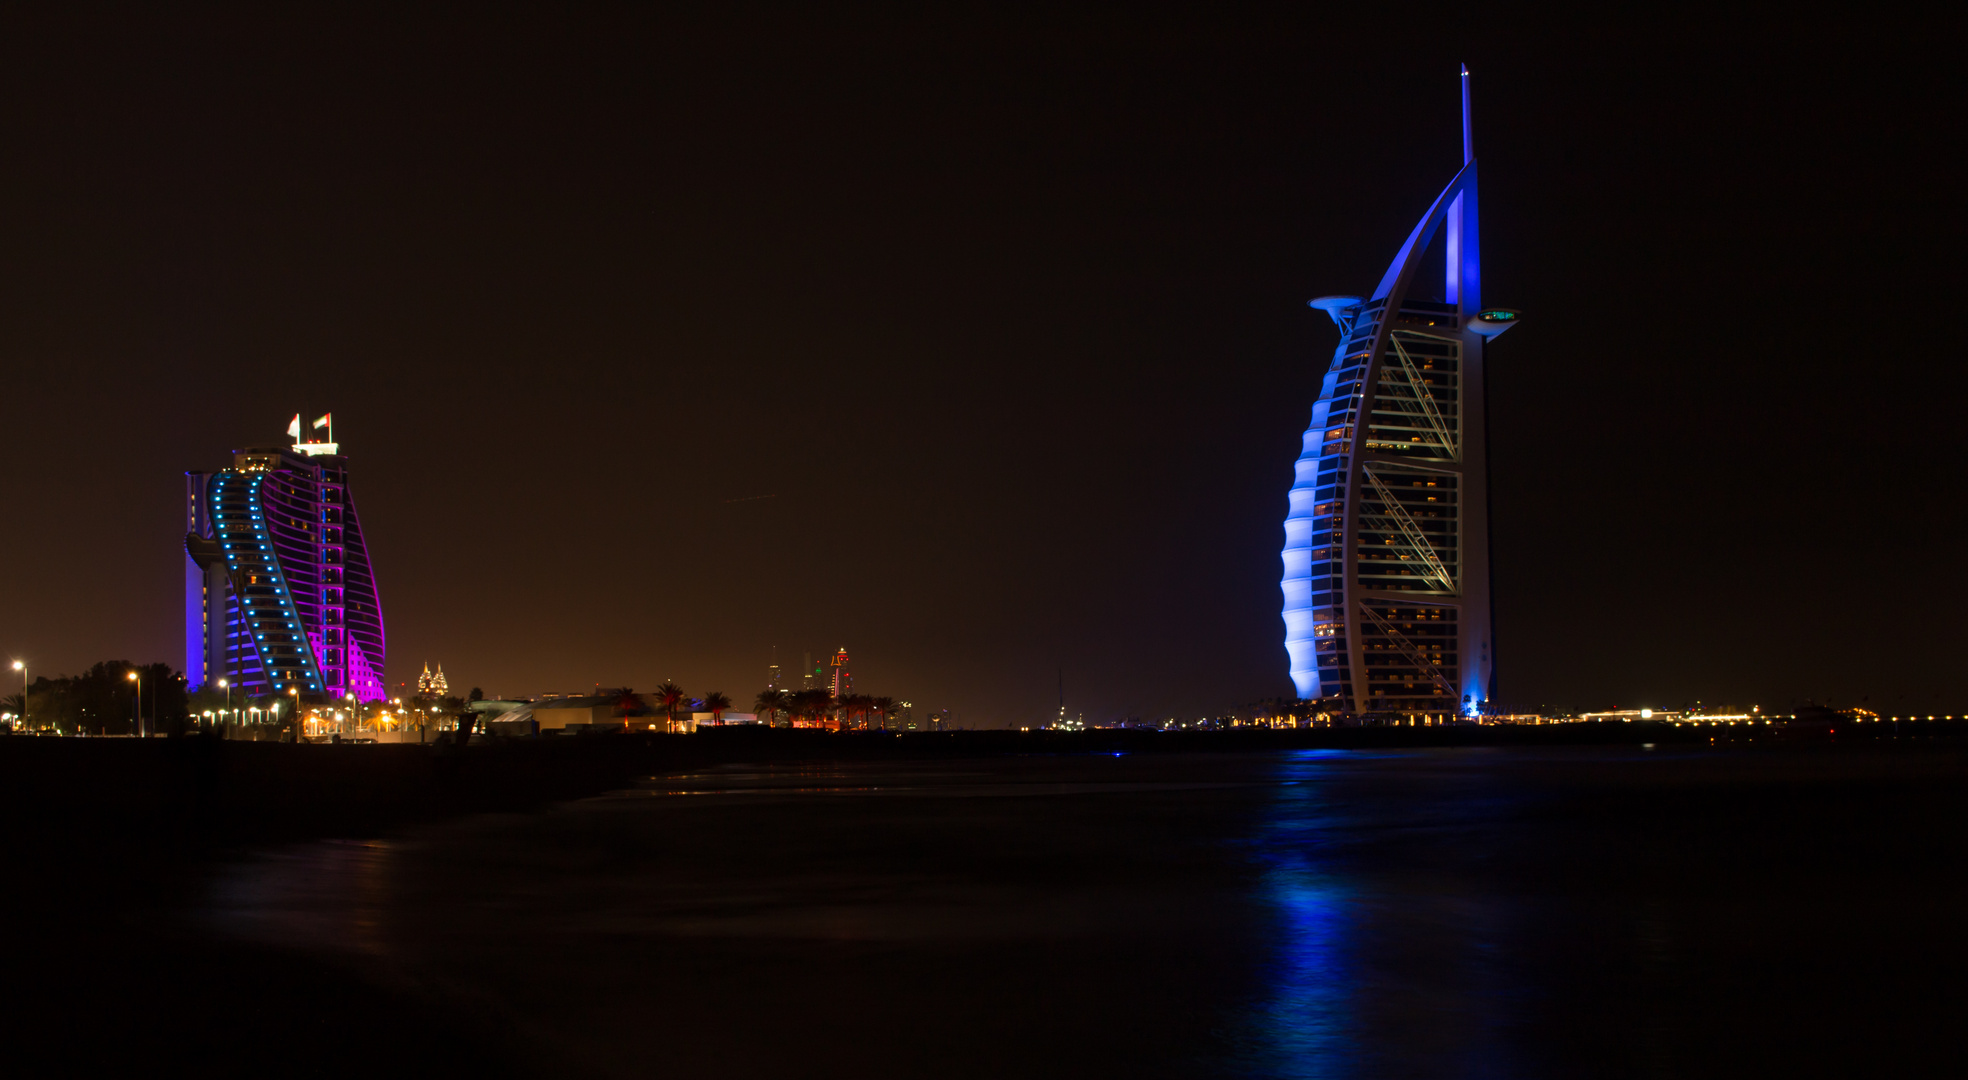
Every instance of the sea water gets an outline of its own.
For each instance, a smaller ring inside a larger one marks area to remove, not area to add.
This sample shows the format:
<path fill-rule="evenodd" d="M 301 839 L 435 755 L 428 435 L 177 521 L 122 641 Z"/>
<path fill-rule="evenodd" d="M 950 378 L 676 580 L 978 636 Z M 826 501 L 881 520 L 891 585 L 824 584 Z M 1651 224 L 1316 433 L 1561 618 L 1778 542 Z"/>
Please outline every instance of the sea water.
<path fill-rule="evenodd" d="M 1959 1074 L 1968 1061 L 1958 1035 L 1968 992 L 1968 769 L 1950 746 L 1493 750 L 1046 757 L 728 768 L 648 779 L 638 787 L 532 814 L 479 817 L 426 826 L 391 840 L 299 845 L 221 868 L 190 915 L 228 937 L 338 958 L 396 1001 L 421 1001 L 503 1033 L 514 1069 L 555 1075 L 1065 1077 L 1436 1077 Z"/>

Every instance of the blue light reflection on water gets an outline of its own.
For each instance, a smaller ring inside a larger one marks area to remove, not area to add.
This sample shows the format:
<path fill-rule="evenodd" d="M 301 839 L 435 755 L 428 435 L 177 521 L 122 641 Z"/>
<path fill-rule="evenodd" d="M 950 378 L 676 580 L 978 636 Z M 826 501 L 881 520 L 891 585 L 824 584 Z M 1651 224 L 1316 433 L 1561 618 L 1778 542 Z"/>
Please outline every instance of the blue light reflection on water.
<path fill-rule="evenodd" d="M 1374 1075 L 1517 1076 L 1506 1033 L 1510 1014 L 1524 1003 L 1508 959 L 1516 916 L 1512 900 L 1486 887 L 1471 867 L 1487 859 L 1516 799 L 1495 785 L 1483 755 L 1460 751 L 1410 752 L 1306 751 L 1282 759 L 1273 789 L 1246 842 L 1258 870 L 1255 901 L 1266 918 L 1269 961 L 1263 990 L 1246 1010 L 1232 1042 L 1238 1048 L 1233 1073 L 1264 1077 L 1333 1078 Z"/>
<path fill-rule="evenodd" d="M 1351 1004 L 1353 980 L 1349 950 L 1352 899 L 1342 879 L 1321 858 L 1331 831 L 1341 825 L 1340 816 L 1329 804 L 1328 772 L 1344 751 L 1306 751 L 1289 756 L 1282 766 L 1278 790 L 1254 837 L 1255 854 L 1262 864 L 1261 898 L 1273 914 L 1273 957 L 1268 996 L 1252 1010 L 1243 1065 L 1254 1075 L 1300 1078 L 1327 1078 L 1353 1076 L 1357 1059 Z"/>

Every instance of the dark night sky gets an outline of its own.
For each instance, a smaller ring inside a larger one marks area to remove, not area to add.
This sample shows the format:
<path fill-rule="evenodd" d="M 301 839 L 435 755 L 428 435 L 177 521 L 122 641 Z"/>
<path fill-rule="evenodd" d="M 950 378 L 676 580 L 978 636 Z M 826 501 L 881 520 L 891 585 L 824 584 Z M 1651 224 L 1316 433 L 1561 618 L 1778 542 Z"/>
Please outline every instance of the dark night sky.
<path fill-rule="evenodd" d="M 1500 688 L 1505 701 L 1584 707 L 1833 700 L 1961 709 L 1962 359 L 1957 65 L 1873 14 L 1864 26 L 1675 19 L 1460 29 L 1392 15 L 1344 26 L 1315 11 L 1155 19 L 944 8 L 908 19 L 809 21 L 718 8 L 719 16 L 297 17 L 75 15 L 0 25 L 0 483 L 1 649 L 51 675 L 109 657 L 180 662 L 181 471 L 227 465 L 232 447 L 277 439 L 292 413 L 334 410 L 384 593 L 393 683 L 441 660 L 454 683 L 509 694 L 676 680 L 750 701 L 769 657 L 850 647 L 860 687 L 993 726 L 1049 713 L 1062 666 L 1069 707 L 1093 718 L 1187 714 L 1288 692 L 1277 584 L 1286 488 L 1334 330 L 1306 298 L 1369 288 L 1458 160 L 1456 63 L 1474 71 L 1488 300 L 1528 314 L 1492 351 L 1491 407 Z"/>

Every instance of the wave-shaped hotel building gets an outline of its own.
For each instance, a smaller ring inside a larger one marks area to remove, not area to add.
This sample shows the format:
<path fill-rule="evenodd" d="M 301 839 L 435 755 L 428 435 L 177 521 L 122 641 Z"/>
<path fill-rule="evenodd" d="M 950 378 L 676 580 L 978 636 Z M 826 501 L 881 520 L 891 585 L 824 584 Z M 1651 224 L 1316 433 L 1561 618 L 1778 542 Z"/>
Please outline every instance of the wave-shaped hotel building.
<path fill-rule="evenodd" d="M 1486 343 L 1515 324 L 1516 312 L 1482 307 L 1476 159 L 1470 125 L 1469 77 L 1462 71 L 1463 164 L 1414 228 L 1370 296 L 1330 296 L 1311 301 L 1338 325 L 1339 339 L 1303 442 L 1285 526 L 1283 609 L 1291 676 L 1301 698 L 1324 700 L 1341 711 L 1436 716 L 1474 712 L 1493 695 L 1494 666 L 1490 582 L 1484 363 Z M 1413 296 L 1421 264 L 1438 232 L 1445 229 L 1444 296 L 1439 302 Z"/>
<path fill-rule="evenodd" d="M 189 686 L 216 686 L 221 678 L 248 696 L 283 694 L 370 701 L 384 699 L 385 634 L 375 578 L 349 485 L 347 460 L 334 441 L 329 416 L 314 425 L 328 428 L 328 442 L 303 442 L 298 415 L 287 431 L 295 443 L 237 450 L 229 470 L 186 473 L 187 559 L 185 574 L 186 679 Z"/>

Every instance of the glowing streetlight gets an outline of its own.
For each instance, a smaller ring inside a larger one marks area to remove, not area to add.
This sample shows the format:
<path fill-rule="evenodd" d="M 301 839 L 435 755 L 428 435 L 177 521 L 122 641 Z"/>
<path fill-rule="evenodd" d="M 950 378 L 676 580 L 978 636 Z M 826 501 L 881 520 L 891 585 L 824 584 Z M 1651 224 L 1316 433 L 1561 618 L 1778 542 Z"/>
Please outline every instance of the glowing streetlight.
<path fill-rule="evenodd" d="M 142 710 L 141 706 L 142 690 L 142 683 L 139 671 L 131 670 L 126 675 L 127 679 L 136 684 L 136 715 L 133 725 L 137 737 L 144 737 L 144 732 L 142 722 Z"/>
<path fill-rule="evenodd" d="M 13 669 L 21 673 L 23 689 L 22 698 L 21 726 L 25 729 L 28 725 L 28 708 L 27 704 L 28 684 L 28 679 L 25 662 L 17 659 L 12 662 Z"/>

